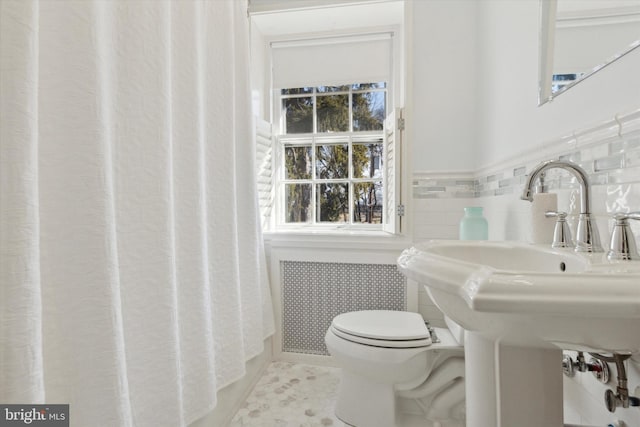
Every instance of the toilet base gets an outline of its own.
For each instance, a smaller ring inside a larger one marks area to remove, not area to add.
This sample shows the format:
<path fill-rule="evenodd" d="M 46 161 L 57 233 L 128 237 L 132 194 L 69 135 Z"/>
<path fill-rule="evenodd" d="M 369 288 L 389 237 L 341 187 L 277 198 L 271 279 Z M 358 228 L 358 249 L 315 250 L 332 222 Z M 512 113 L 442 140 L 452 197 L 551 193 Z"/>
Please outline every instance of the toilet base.
<path fill-rule="evenodd" d="M 398 418 L 397 427 L 465 427 L 465 421 L 455 421 L 455 420 L 443 422 L 437 422 L 426 420 L 422 417 L 414 415 L 398 414 Z"/>
<path fill-rule="evenodd" d="M 466 427 L 466 408 L 463 390 L 456 390 L 455 382 L 452 387 L 449 388 L 450 392 L 446 392 L 419 398 L 401 397 L 396 394 L 396 411 L 397 427 Z M 442 409 L 447 409 L 443 413 Z"/>
<path fill-rule="evenodd" d="M 459 417 L 462 419 L 455 419 L 436 421 L 425 419 L 425 413 L 415 413 L 415 411 L 403 412 L 404 405 L 413 399 L 399 397 L 395 391 L 393 385 L 376 382 L 363 377 L 351 374 L 342 370 L 340 387 L 334 413 L 342 422 L 355 427 L 465 427 L 464 413 Z M 460 405 L 464 406 L 464 391 L 460 389 Z M 430 398 L 429 403 L 434 404 Z"/>
<path fill-rule="evenodd" d="M 335 410 L 336 416 L 344 422 L 356 427 L 396 427 L 395 400 L 395 392 L 392 384 L 386 384 L 375 382 L 363 377 L 354 375 L 342 370 L 339 392 Z"/>
<path fill-rule="evenodd" d="M 464 364 L 462 348 L 447 329 L 437 331 L 442 340 L 429 346 L 407 347 L 399 346 L 395 343 L 384 341 L 385 346 L 373 346 L 359 341 L 362 337 L 352 334 L 346 338 L 342 330 L 341 335 L 335 334 L 332 325 L 324 336 L 328 350 L 341 368 L 341 381 L 335 408 L 335 415 L 346 424 L 357 427 L 464 427 L 459 425 L 438 424 L 436 420 L 461 419 L 464 423 L 464 408 L 461 413 L 453 409 L 460 404 L 464 405 Z M 407 399 L 417 406 L 422 416 L 418 423 L 407 424 L 403 420 L 414 413 L 402 410 L 401 405 Z"/>

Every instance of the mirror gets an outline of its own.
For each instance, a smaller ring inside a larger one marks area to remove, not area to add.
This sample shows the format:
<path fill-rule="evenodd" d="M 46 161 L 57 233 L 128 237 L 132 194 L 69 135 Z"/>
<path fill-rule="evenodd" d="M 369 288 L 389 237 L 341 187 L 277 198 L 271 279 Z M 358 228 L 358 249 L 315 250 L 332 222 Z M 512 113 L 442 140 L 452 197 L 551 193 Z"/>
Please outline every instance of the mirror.
<path fill-rule="evenodd" d="M 544 104 L 633 50 L 640 47 L 640 0 L 540 0 L 540 13 L 541 19 L 540 32 L 539 105 Z"/>

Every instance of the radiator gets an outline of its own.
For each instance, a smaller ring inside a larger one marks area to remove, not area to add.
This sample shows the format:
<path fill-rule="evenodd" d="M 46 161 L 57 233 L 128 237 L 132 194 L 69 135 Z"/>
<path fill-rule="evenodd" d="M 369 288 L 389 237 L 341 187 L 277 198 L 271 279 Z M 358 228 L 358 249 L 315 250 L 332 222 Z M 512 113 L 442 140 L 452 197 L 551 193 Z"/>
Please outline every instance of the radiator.
<path fill-rule="evenodd" d="M 328 355 L 324 340 L 324 336 L 334 316 L 348 311 L 380 309 L 393 310 L 406 310 L 407 304 L 406 278 L 401 275 L 394 264 L 367 264 L 285 261 L 281 261 L 282 297 L 282 352 Z"/>

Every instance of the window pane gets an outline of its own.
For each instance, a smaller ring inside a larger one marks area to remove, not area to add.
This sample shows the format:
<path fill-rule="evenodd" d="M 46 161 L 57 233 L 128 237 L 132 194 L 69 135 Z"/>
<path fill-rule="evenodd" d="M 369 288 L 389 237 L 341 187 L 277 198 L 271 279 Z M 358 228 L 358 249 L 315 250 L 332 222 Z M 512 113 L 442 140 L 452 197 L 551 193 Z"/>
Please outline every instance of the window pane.
<path fill-rule="evenodd" d="M 353 216 L 354 223 L 382 224 L 383 200 L 383 191 L 382 182 L 372 182 L 370 183 L 354 183 L 354 197 Z"/>
<path fill-rule="evenodd" d="M 382 89 L 386 88 L 386 82 L 379 82 L 375 83 L 362 83 L 352 84 L 351 87 L 354 90 L 359 90 L 378 89 Z"/>
<path fill-rule="evenodd" d="M 281 92 L 282 95 L 306 94 L 314 93 L 313 92 L 313 87 L 305 87 L 303 88 L 298 88 L 282 89 Z"/>
<path fill-rule="evenodd" d="M 302 223 L 311 221 L 311 212 L 310 207 L 311 203 L 312 189 L 311 184 L 285 184 L 285 221 L 288 223 Z"/>
<path fill-rule="evenodd" d="M 311 133 L 313 130 L 313 104 L 312 97 L 301 97 L 299 98 L 291 98 L 283 99 L 283 109 L 285 110 L 286 124 L 286 134 L 299 133 Z"/>
<path fill-rule="evenodd" d="M 312 159 L 312 151 L 311 146 L 285 146 L 285 179 L 311 179 Z"/>
<path fill-rule="evenodd" d="M 343 132 L 349 130 L 349 116 L 348 95 L 325 95 L 317 97 L 317 132 Z"/>
<path fill-rule="evenodd" d="M 317 222 L 323 222 L 343 223 L 349 221 L 349 206 L 348 183 L 328 183 L 326 184 L 320 184 L 316 186 L 317 207 Z"/>
<path fill-rule="evenodd" d="M 320 86 L 316 88 L 319 93 L 334 92 L 343 91 L 347 91 L 349 90 L 349 86 Z"/>
<path fill-rule="evenodd" d="M 321 179 L 339 179 L 348 178 L 349 170 L 348 145 L 333 144 L 331 145 L 320 145 L 316 146 L 316 178 Z"/>
<path fill-rule="evenodd" d="M 382 178 L 382 154 L 383 146 L 382 141 L 378 140 L 374 142 L 363 144 L 354 144 L 352 149 L 353 155 L 352 161 L 353 167 L 353 178 Z"/>
<path fill-rule="evenodd" d="M 356 131 L 382 130 L 384 119 L 386 115 L 385 108 L 385 100 L 386 96 L 385 92 L 367 92 L 363 93 L 353 93 L 353 130 Z"/>

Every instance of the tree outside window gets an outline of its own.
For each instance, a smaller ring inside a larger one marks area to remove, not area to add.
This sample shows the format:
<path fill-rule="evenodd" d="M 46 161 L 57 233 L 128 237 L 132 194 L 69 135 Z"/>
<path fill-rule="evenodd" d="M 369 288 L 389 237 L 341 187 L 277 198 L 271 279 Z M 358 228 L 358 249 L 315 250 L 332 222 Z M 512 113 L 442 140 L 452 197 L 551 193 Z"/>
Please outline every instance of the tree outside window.
<path fill-rule="evenodd" d="M 383 125 L 386 114 L 386 83 L 362 83 L 340 86 L 326 86 L 286 89 L 281 90 L 281 100 L 284 131 L 279 140 L 282 147 L 283 171 L 282 190 L 284 194 L 284 222 L 291 224 L 300 223 L 315 224 L 382 224 L 383 192 L 382 156 L 383 152 Z"/>

